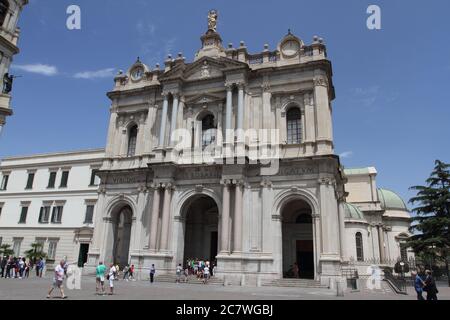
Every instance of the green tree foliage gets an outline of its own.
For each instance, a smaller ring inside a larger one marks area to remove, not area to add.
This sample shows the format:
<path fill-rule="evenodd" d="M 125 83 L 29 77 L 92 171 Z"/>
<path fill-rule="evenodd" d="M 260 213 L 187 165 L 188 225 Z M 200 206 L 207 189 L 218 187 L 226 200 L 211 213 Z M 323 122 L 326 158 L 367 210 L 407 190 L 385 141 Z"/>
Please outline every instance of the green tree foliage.
<path fill-rule="evenodd" d="M 409 230 L 415 234 L 407 241 L 408 245 L 412 247 L 416 253 L 433 257 L 437 260 L 443 261 L 445 264 L 450 287 L 449 266 L 450 242 L 450 165 L 436 159 L 435 167 L 430 176 L 426 181 L 426 186 L 414 186 L 409 189 L 417 191 L 417 195 L 410 199 L 410 203 L 417 206 L 412 210 L 416 214 Z"/>

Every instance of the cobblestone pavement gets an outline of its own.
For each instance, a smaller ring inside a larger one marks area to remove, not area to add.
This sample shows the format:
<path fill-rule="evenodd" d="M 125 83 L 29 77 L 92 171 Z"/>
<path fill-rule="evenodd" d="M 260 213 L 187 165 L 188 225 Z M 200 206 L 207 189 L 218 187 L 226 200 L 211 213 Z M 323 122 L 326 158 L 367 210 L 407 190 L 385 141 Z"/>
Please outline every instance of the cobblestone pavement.
<path fill-rule="evenodd" d="M 250 300 L 297 300 L 301 299 L 320 300 L 330 300 L 334 299 L 343 300 L 415 300 L 415 295 L 411 287 L 408 295 L 398 295 L 391 292 L 372 292 L 365 290 L 358 292 L 346 292 L 345 297 L 337 297 L 335 292 L 331 290 L 318 288 L 311 289 L 305 288 L 251 287 L 241 287 L 191 284 L 161 283 L 150 283 L 146 281 L 115 281 L 116 294 L 112 296 L 99 296 L 95 294 L 95 279 L 91 277 L 83 277 L 81 283 L 81 290 L 65 290 L 69 300 L 121 300 L 125 299 L 136 300 Z M 33 277 L 28 279 L 0 279 L 0 300 L 30 299 L 45 300 L 47 292 L 52 282 L 50 278 L 37 278 Z M 440 286 L 439 299 L 450 299 L 450 289 Z M 54 291 L 55 297 L 60 293 Z"/>

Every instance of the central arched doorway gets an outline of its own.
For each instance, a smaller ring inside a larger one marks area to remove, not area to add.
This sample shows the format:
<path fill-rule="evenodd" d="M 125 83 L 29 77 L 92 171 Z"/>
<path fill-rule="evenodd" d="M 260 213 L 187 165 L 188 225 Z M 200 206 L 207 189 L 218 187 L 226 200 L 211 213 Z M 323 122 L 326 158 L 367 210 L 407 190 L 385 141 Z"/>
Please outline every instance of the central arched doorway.
<path fill-rule="evenodd" d="M 113 231 L 113 262 L 119 264 L 120 268 L 126 266 L 129 262 L 129 251 L 131 235 L 132 217 L 132 209 L 127 205 L 118 210 L 112 217 Z"/>
<path fill-rule="evenodd" d="M 217 204 L 211 197 L 204 195 L 199 195 L 192 199 L 187 205 L 185 213 L 184 244 L 184 253 L 183 264 L 189 259 L 199 259 L 214 262 L 218 252 L 218 227 L 219 213 Z"/>
<path fill-rule="evenodd" d="M 314 248 L 312 218 L 312 210 L 308 203 L 300 199 L 290 200 L 281 210 L 282 222 L 282 242 L 283 264 L 283 278 L 293 278 L 314 279 L 315 270 L 314 269 Z"/>

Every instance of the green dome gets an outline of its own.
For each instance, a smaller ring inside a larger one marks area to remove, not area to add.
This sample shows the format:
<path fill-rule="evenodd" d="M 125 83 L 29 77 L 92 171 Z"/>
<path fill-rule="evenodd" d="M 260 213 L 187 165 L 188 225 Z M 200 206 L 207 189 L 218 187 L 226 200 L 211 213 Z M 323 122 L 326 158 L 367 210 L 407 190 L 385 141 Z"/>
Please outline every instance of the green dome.
<path fill-rule="evenodd" d="M 394 192 L 386 189 L 381 189 L 380 187 L 377 191 L 378 193 L 378 197 L 381 204 L 382 209 L 387 210 L 399 210 L 408 211 L 408 210 L 405 203 L 404 202 L 401 197 Z"/>
<path fill-rule="evenodd" d="M 345 218 L 352 219 L 360 220 L 364 220 L 364 216 L 361 210 L 357 207 L 349 203 L 345 203 L 344 205 L 345 209 Z"/>

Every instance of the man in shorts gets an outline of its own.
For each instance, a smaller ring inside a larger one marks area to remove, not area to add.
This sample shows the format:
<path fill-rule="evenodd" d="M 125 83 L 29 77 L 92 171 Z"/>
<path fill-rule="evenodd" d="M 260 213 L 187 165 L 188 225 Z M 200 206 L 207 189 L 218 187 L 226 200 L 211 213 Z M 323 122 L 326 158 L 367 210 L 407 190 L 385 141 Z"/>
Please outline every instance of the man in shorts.
<path fill-rule="evenodd" d="M 105 292 L 104 286 L 105 274 L 106 266 L 102 263 L 104 262 L 99 262 L 99 264 L 96 268 L 96 294 L 104 294 Z M 102 291 L 99 293 L 100 289 Z"/>
<path fill-rule="evenodd" d="M 62 300 L 66 298 L 63 288 L 64 272 L 64 268 L 65 262 L 66 261 L 62 260 L 60 262 L 55 268 L 53 283 L 53 284 L 48 293 L 47 298 L 51 298 L 51 294 L 56 287 L 60 290 Z"/>

